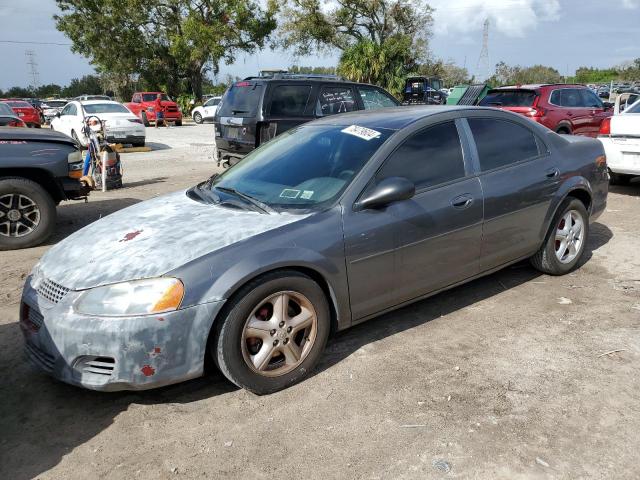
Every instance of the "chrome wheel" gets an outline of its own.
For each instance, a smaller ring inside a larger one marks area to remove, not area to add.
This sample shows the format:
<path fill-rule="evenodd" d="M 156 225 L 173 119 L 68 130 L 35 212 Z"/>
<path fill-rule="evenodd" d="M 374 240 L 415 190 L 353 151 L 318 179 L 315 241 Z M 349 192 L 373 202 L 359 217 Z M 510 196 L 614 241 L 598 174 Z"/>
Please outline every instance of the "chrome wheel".
<path fill-rule="evenodd" d="M 6 194 L 0 197 L 0 235 L 8 237 L 23 237 L 33 232 L 40 222 L 41 217 L 38 205 L 30 197 L 20 194 L 13 193 L 11 194 Z"/>
<path fill-rule="evenodd" d="M 583 218 L 579 212 L 575 210 L 569 210 L 560 220 L 556 229 L 555 240 L 555 253 L 557 258 L 561 263 L 566 264 L 570 263 L 580 254 L 584 240 L 584 222 Z"/>
<path fill-rule="evenodd" d="M 261 375 L 272 377 L 286 374 L 300 365 L 311 351 L 317 336 L 318 318 L 314 307 L 307 297 L 298 292 L 284 291 L 272 295 L 261 301 L 248 317 L 243 328 L 241 343 L 243 358 L 251 370 Z"/>

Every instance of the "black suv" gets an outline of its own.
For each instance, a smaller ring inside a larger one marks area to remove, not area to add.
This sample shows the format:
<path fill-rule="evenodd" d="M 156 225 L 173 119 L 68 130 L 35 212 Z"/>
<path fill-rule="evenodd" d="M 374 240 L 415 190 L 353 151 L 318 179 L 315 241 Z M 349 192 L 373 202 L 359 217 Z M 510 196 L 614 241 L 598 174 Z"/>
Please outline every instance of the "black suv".
<path fill-rule="evenodd" d="M 54 229 L 56 221 L 56 205 L 64 200 L 83 199 L 89 194 L 89 187 L 79 181 L 82 174 L 83 161 L 81 153 L 76 143 L 69 137 L 61 133 L 50 130 L 35 131 L 31 129 L 21 128 L 0 127 L 0 251 L 31 247 L 44 242 Z"/>
<path fill-rule="evenodd" d="M 235 164 L 245 155 L 263 143 L 294 127 L 320 117 L 358 110 L 366 110 L 398 106 L 399 102 L 388 92 L 377 86 L 345 81 L 335 76 L 282 74 L 278 73 L 270 76 L 249 77 L 232 85 L 226 92 L 222 99 L 214 118 L 216 142 L 218 153 L 218 163 L 226 166 Z"/>

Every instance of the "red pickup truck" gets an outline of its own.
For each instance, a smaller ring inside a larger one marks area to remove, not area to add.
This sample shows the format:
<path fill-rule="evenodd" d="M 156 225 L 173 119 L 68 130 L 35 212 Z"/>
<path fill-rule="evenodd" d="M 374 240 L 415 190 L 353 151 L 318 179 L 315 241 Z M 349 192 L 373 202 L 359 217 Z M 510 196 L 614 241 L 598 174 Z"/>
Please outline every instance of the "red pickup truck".
<path fill-rule="evenodd" d="M 172 122 L 177 126 L 182 126 L 182 113 L 177 104 L 173 101 L 164 92 L 137 92 L 133 94 L 131 102 L 124 105 L 141 119 L 146 127 L 151 122 L 155 122 L 156 118 L 156 114 L 154 105 L 158 94 L 162 95 L 162 104 L 164 112 L 164 119 L 168 122 Z"/>

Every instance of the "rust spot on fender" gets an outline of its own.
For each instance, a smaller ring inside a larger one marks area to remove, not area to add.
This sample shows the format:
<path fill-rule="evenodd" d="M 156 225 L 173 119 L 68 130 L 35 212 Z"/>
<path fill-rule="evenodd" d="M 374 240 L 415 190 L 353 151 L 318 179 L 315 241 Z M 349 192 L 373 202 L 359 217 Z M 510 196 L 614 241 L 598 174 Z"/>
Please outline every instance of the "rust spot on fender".
<path fill-rule="evenodd" d="M 144 231 L 142 230 L 135 230 L 137 231 L 130 232 L 125 234 L 124 237 L 118 242 L 124 242 L 132 240 L 142 233 Z"/>
<path fill-rule="evenodd" d="M 152 366 L 148 365 L 144 365 L 141 370 L 142 374 L 148 377 L 153 375 L 155 374 L 155 370 Z"/>

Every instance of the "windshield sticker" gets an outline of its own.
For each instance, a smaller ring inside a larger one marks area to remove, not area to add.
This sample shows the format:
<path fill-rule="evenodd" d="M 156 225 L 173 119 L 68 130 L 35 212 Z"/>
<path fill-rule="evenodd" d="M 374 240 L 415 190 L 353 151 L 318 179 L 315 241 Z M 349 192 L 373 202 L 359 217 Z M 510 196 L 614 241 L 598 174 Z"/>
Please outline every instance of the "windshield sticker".
<path fill-rule="evenodd" d="M 282 198 L 296 199 L 301 194 L 300 190 L 290 189 L 284 189 L 279 196 Z"/>
<path fill-rule="evenodd" d="M 312 191 L 304 190 L 300 196 L 301 199 L 309 199 L 313 196 L 314 192 L 315 191 Z"/>
<path fill-rule="evenodd" d="M 377 138 L 381 135 L 381 132 L 376 131 L 368 128 L 355 125 L 352 125 L 340 131 L 344 133 L 352 135 L 367 141 Z"/>

